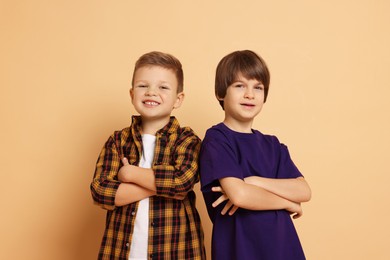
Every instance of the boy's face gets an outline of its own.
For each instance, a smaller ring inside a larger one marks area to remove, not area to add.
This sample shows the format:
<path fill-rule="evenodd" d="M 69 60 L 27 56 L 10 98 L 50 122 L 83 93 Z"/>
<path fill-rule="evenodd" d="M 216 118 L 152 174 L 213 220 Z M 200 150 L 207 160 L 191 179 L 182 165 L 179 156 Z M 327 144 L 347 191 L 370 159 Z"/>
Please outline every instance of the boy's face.
<path fill-rule="evenodd" d="M 132 89 L 130 91 L 132 102 L 136 110 L 144 119 L 167 120 L 170 116 L 173 109 L 180 107 L 184 97 L 184 92 L 177 93 L 178 82 L 176 76 L 172 70 L 157 66 L 140 67 L 134 74 L 133 85 Z"/>
<path fill-rule="evenodd" d="M 225 97 L 218 100 L 224 100 L 225 120 L 226 120 L 233 124 L 247 123 L 251 123 L 255 116 L 259 114 L 263 106 L 264 102 L 264 87 L 262 83 L 255 79 L 248 79 L 239 74 L 237 78 L 227 89 Z"/>

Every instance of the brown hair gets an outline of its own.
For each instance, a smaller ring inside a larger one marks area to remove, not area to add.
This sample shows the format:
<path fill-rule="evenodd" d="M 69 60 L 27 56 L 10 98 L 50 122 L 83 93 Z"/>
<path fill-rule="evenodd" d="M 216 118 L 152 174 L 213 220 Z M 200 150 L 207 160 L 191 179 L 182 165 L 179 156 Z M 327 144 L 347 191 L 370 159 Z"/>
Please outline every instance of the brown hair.
<path fill-rule="evenodd" d="M 182 65 L 178 59 L 173 56 L 173 55 L 156 51 L 155 51 L 144 54 L 137 61 L 133 72 L 132 87 L 134 84 L 134 77 L 135 73 L 138 69 L 142 67 L 153 66 L 157 66 L 172 70 L 175 74 L 178 82 L 177 93 L 183 92 L 183 88 L 184 77 L 182 67 Z"/>
<path fill-rule="evenodd" d="M 267 66 L 264 60 L 258 55 L 254 52 L 249 50 L 245 50 L 241 51 L 236 51 L 229 54 L 224 57 L 219 63 L 216 70 L 215 85 L 215 94 L 217 98 L 224 98 L 228 87 L 237 80 L 238 75 L 240 74 L 248 79 L 256 79 L 264 85 L 264 102 L 266 102 L 270 81 L 270 74 Z M 224 108 L 223 100 L 219 100 L 221 107 Z"/>

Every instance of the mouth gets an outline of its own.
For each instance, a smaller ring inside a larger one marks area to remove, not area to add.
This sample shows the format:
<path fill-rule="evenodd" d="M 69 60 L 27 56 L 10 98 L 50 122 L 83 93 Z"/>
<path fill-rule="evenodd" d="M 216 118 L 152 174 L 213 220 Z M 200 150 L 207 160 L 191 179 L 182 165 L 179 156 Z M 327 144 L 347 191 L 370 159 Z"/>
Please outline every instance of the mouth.
<path fill-rule="evenodd" d="M 142 102 L 144 104 L 148 106 L 157 106 L 161 103 L 154 101 L 150 100 L 146 100 Z"/>
<path fill-rule="evenodd" d="M 246 107 L 247 108 L 251 108 L 256 106 L 253 104 L 246 103 L 242 103 L 239 105 Z"/>

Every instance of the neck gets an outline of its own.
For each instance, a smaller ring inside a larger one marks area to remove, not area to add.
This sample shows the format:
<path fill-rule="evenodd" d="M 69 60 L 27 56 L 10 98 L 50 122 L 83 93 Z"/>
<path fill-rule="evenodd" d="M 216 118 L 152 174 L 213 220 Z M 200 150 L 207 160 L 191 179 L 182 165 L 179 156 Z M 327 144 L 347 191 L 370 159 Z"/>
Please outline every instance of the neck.
<path fill-rule="evenodd" d="M 244 133 L 252 133 L 252 126 L 253 120 L 247 121 L 233 121 L 226 118 L 225 119 L 223 122 L 227 127 L 234 131 Z"/>
<path fill-rule="evenodd" d="M 142 133 L 145 134 L 155 135 L 158 130 L 159 130 L 169 123 L 170 117 L 167 118 L 159 119 L 158 120 L 154 119 L 148 119 L 142 118 Z"/>

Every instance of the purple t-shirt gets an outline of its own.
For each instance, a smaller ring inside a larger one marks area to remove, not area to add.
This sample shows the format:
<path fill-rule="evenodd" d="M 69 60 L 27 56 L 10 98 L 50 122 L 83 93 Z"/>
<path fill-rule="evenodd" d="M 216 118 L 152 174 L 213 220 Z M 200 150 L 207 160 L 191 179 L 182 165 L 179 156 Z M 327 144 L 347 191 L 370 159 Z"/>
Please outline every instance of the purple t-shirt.
<path fill-rule="evenodd" d="M 248 210 L 240 208 L 231 216 L 219 214 L 226 203 L 223 203 L 214 209 L 211 204 L 222 194 L 210 191 L 212 186 L 220 186 L 219 179 L 226 177 L 234 177 L 242 179 L 249 176 L 259 176 L 269 178 L 296 178 L 302 176 L 290 157 L 287 147 L 279 142 L 275 136 L 264 135 L 255 129 L 250 133 L 235 132 L 222 123 L 207 130 L 203 141 L 200 156 L 201 188 L 210 218 L 213 223 L 212 244 L 212 260 L 227 260 L 231 259 L 246 260 L 255 260 L 259 259 L 270 260 L 300 260 L 305 258 L 299 239 L 289 213 L 284 210 L 272 210 L 260 211 Z"/>

